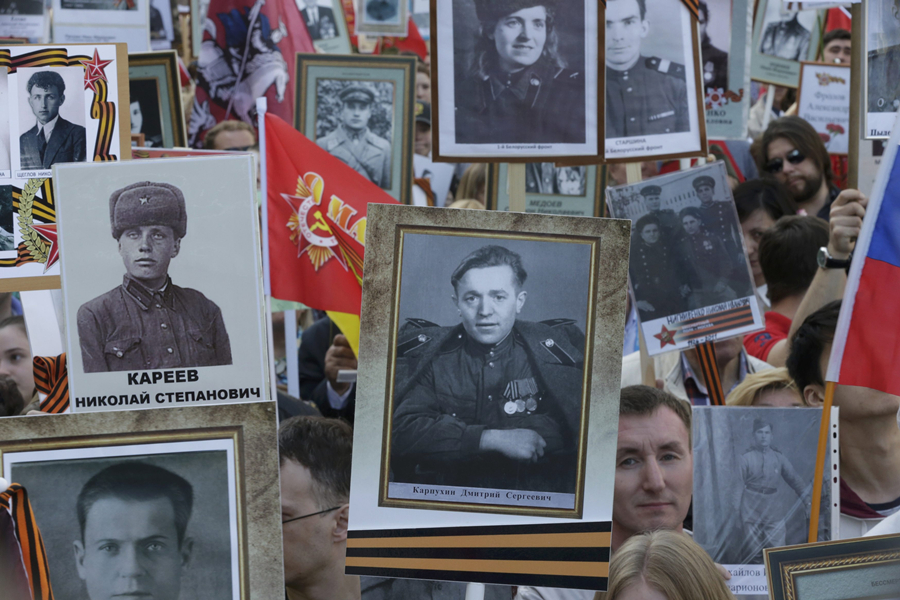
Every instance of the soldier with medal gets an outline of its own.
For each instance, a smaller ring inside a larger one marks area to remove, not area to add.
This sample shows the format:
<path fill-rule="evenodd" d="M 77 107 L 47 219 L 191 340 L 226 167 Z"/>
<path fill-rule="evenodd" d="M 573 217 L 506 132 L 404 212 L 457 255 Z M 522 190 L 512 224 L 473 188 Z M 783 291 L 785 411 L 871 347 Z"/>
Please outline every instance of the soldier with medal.
<path fill-rule="evenodd" d="M 452 298 L 462 322 L 456 326 L 442 327 L 422 319 L 409 319 L 400 332 L 398 342 L 391 447 L 392 480 L 404 482 L 574 493 L 576 473 L 576 448 L 581 416 L 585 336 L 570 318 L 531 322 L 517 319 L 525 304 L 527 293 L 523 288 L 527 277 L 520 255 L 499 245 L 487 245 L 466 256 L 451 276 Z"/>

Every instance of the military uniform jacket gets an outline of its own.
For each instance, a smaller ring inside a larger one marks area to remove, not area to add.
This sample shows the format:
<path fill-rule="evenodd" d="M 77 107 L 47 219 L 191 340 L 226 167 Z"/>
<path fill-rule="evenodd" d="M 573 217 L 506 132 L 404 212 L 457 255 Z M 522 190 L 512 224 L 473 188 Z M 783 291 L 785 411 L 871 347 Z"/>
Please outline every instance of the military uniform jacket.
<path fill-rule="evenodd" d="M 317 145 L 324 149 L 381 188 L 386 189 L 391 188 L 391 147 L 389 142 L 366 129 L 357 139 L 353 139 L 343 126 L 339 125 L 334 131 L 317 141 Z"/>
<path fill-rule="evenodd" d="M 585 127 L 585 82 L 580 73 L 553 65 L 542 59 L 533 65 L 513 74 L 500 74 L 494 71 L 479 72 L 459 83 L 456 89 L 456 142 L 465 144 L 494 143 L 584 143 L 586 138 Z"/>
<path fill-rule="evenodd" d="M 635 236 L 630 261 L 632 267 L 630 271 L 636 300 L 648 302 L 655 310 L 647 311 L 638 306 L 642 322 L 648 321 L 688 310 L 687 302 L 683 299 L 678 288 L 683 284 L 689 284 L 689 272 L 682 258 L 675 252 L 675 248 L 666 244 L 663 239 L 653 245 L 646 244 L 639 236 Z"/>
<path fill-rule="evenodd" d="M 795 19 L 787 21 L 781 21 L 769 24 L 765 30 L 760 43 L 760 52 L 767 55 L 780 57 L 788 60 L 801 61 L 808 58 L 811 33 Z"/>
<path fill-rule="evenodd" d="M 721 89 L 726 92 L 728 88 L 728 54 L 713 45 L 707 37 L 701 45 L 701 52 L 703 79 L 703 89 Z"/>
<path fill-rule="evenodd" d="M 897 75 L 900 71 L 900 45 L 895 45 L 884 49 L 869 51 L 867 67 L 868 71 L 868 112 L 895 112 L 900 106 L 900 79 Z"/>
<path fill-rule="evenodd" d="M 152 292 L 126 275 L 122 285 L 82 305 L 76 314 L 84 372 L 101 372 L 228 365 L 232 364 L 230 344 L 220 309 L 200 292 L 173 285 L 169 279 L 163 291 Z"/>
<path fill-rule="evenodd" d="M 741 242 L 742 236 L 735 223 L 733 205 L 729 202 L 721 202 L 713 201 L 706 206 L 702 205 L 698 207 L 707 230 L 722 241 L 728 253 L 727 260 L 734 261 L 743 255 Z"/>
<path fill-rule="evenodd" d="M 610 68 L 606 68 L 606 138 L 616 138 L 686 132 L 690 129 L 684 66 L 654 57 L 648 58 L 641 56 L 635 66 L 625 71 L 618 71 Z"/>

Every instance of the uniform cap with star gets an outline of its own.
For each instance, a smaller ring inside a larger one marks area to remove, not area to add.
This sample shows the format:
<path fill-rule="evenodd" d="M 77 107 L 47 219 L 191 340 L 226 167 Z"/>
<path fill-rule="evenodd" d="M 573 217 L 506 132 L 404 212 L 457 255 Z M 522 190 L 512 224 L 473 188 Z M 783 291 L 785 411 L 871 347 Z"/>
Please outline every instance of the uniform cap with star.
<path fill-rule="evenodd" d="M 110 215 L 113 237 L 118 240 L 124 231 L 141 226 L 162 225 L 171 227 L 176 238 L 184 238 L 186 231 L 186 216 L 184 196 L 180 189 L 168 183 L 140 182 L 114 191 L 110 197 Z"/>
<path fill-rule="evenodd" d="M 651 196 L 659 196 L 662 192 L 662 188 L 659 186 L 653 185 L 643 187 L 640 191 L 640 194 L 646 197 Z"/>
<path fill-rule="evenodd" d="M 557 0 L 475 0 L 478 19 L 483 23 L 491 23 L 496 21 L 505 16 L 526 8 L 530 8 L 538 6 L 542 6 L 550 13 L 555 10 L 557 4 Z"/>
<path fill-rule="evenodd" d="M 362 102 L 368 104 L 374 103 L 375 98 L 375 93 L 370 88 L 360 85 L 350 85 L 342 90 L 339 94 L 341 101 L 345 103 L 351 101 Z"/>
<path fill-rule="evenodd" d="M 693 180 L 692 184 L 695 189 L 706 186 L 706 187 L 715 188 L 715 181 L 712 177 L 708 176 L 700 176 Z"/>

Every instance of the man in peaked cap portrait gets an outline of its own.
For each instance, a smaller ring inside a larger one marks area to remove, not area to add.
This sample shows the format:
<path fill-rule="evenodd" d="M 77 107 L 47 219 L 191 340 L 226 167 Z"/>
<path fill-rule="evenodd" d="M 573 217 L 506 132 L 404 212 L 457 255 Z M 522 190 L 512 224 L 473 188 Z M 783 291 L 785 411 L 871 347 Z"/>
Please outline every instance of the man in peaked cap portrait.
<path fill-rule="evenodd" d="M 456 81 L 456 142 L 463 144 L 504 143 L 584 143 L 586 139 L 585 122 L 585 81 L 582 73 L 569 68 L 564 58 L 558 53 L 557 15 L 568 5 L 555 0 L 474 0 L 480 27 L 476 43 L 473 63 L 463 79 Z M 579 1 L 573 6 L 583 6 Z"/>
<path fill-rule="evenodd" d="M 709 233 L 721 240 L 731 261 L 740 265 L 743 261 L 742 236 L 732 203 L 727 201 L 715 201 L 714 197 L 716 182 L 713 177 L 703 175 L 693 179 L 692 184 L 696 194 L 701 203 L 699 209 L 704 224 Z"/>
<path fill-rule="evenodd" d="M 339 93 L 341 104 L 338 126 L 327 135 L 317 140 L 318 145 L 365 177 L 373 183 L 383 189 L 391 189 L 391 145 L 388 141 L 372 132 L 368 127 L 372 114 L 372 106 L 376 99 L 375 91 L 361 84 L 350 84 Z"/>
<path fill-rule="evenodd" d="M 395 404 L 392 429 L 391 468 L 396 482 L 574 493 L 576 478 L 576 449 L 580 428 L 585 336 L 570 318 L 533 322 L 518 319 L 528 295 L 524 288 L 527 276 L 520 255 L 499 245 L 486 245 L 466 256 L 451 275 L 452 299 L 462 323 L 444 328 L 423 319 L 408 319 L 398 335 Z"/>
<path fill-rule="evenodd" d="M 680 221 L 674 210 L 670 209 L 662 209 L 661 204 L 662 188 L 657 185 L 648 185 L 640 188 L 640 193 L 643 197 L 644 203 L 649 215 L 658 220 L 661 235 L 663 243 L 668 243 L 680 237 L 682 229 Z"/>
<path fill-rule="evenodd" d="M 230 342 L 219 307 L 198 291 L 174 285 L 168 275 L 169 262 L 179 254 L 181 240 L 186 232 L 185 200 L 180 188 L 164 183 L 139 182 L 117 190 L 110 195 L 110 215 L 113 238 L 117 240 L 126 271 L 122 285 L 82 305 L 78 310 L 77 323 L 84 373 L 232 365 Z"/>
<path fill-rule="evenodd" d="M 650 24 L 646 17 L 646 0 L 610 0 L 606 5 L 606 138 L 616 138 L 688 132 L 690 127 L 684 65 L 657 57 L 647 57 L 641 54 L 641 41 L 650 34 Z"/>

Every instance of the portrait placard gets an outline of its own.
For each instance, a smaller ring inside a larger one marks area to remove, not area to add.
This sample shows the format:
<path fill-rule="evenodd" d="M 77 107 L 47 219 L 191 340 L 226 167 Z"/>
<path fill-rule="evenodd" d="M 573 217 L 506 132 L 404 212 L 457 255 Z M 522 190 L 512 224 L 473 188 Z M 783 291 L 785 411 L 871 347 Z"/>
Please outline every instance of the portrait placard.
<path fill-rule="evenodd" d="M 170 0 L 150 0 L 149 11 L 151 48 L 154 50 L 164 50 L 172 48 L 172 45 L 175 38 L 175 30 L 173 22 L 173 15 L 172 4 Z"/>
<path fill-rule="evenodd" d="M 826 542 L 765 550 L 765 557 L 770 589 L 770 597 L 774 600 L 892 600 L 900 597 L 900 579 L 897 574 L 900 563 L 900 535 L 887 535 L 855 539 Z"/>
<path fill-rule="evenodd" d="M 302 0 L 302 5 L 299 1 L 297 4 L 306 27 L 316 49 L 322 53 L 331 54 L 351 54 L 351 48 L 350 37 L 340 0 Z"/>
<path fill-rule="evenodd" d="M 186 131 L 181 99 L 180 75 L 177 60 L 177 53 L 173 50 L 129 54 L 130 121 L 132 134 L 141 133 L 146 137 L 142 146 L 170 148 L 186 146 Z"/>
<path fill-rule="evenodd" d="M 815 61 L 821 31 L 821 24 L 818 11 L 814 9 L 798 10 L 794 8 L 788 9 L 781 0 L 758 0 L 752 43 L 751 76 L 753 80 L 794 88 L 798 87 L 800 75 L 800 61 Z"/>
<path fill-rule="evenodd" d="M 355 35 L 407 37 L 408 28 L 408 8 L 409 2 L 405 0 L 358 0 L 356 4 L 355 27 Z"/>
<path fill-rule="evenodd" d="M 665 157 L 680 158 L 706 155 L 706 126 L 697 21 L 683 0 L 651 0 L 645 3 L 634 0 L 610 0 L 606 6 L 606 107 L 605 156 L 607 161 L 634 161 Z"/>
<path fill-rule="evenodd" d="M 762 328 L 764 321 L 755 294 L 755 288 L 724 163 L 719 162 L 655 178 L 640 183 L 607 188 L 607 202 L 613 217 L 632 219 L 633 227 L 630 272 L 633 296 L 637 307 L 642 335 L 650 355 L 688 348 L 698 344 L 745 334 Z"/>
<path fill-rule="evenodd" d="M 0 3 L 0 38 L 14 37 L 35 43 L 46 42 L 49 31 L 44 2 L 40 0 L 14 0 Z M 0 39 L 0 45 L 5 44 L 6 40 Z"/>
<path fill-rule="evenodd" d="M 60 201 L 63 292 L 66 312 L 69 386 L 73 412 L 153 408 L 187 402 L 192 404 L 250 402 L 268 398 L 266 357 L 255 185 L 256 173 L 250 154 L 191 159 L 164 159 L 89 165 L 59 165 L 54 168 L 54 190 Z"/>
<path fill-rule="evenodd" d="M 526 168 L 526 212 L 562 215 L 600 217 L 603 204 L 603 188 L 601 181 L 599 166 L 558 166 L 553 163 L 527 163 Z M 505 162 L 489 166 L 488 181 L 486 189 L 486 207 L 492 210 L 509 211 L 508 166 Z"/>
<path fill-rule="evenodd" d="M 545 158 L 597 161 L 602 135 L 602 78 L 598 78 L 599 46 L 602 42 L 598 3 L 582 0 L 531 6 L 509 13 L 506 9 L 518 5 L 486 0 L 431 1 L 431 51 L 434 76 L 432 81 L 433 153 L 434 159 L 452 162 L 532 162 Z"/>
<path fill-rule="evenodd" d="M 145 52 L 150 50 L 150 0 L 52 0 L 53 42 L 64 44 L 98 44 L 125 43 L 129 52 Z"/>
<path fill-rule="evenodd" d="M 247 405 L 181 408 L 142 414 L 70 414 L 38 419 L 0 419 L 0 475 L 25 487 L 44 543 L 52 588 L 57 598 L 109 598 L 124 595 L 205 600 L 239 600 L 283 594 L 282 557 L 275 403 L 255 403 Z M 141 578 L 122 575 L 135 551 L 154 554 L 144 558 Z M 134 536 L 144 541 L 147 547 L 132 547 Z"/>
<path fill-rule="evenodd" d="M 708 139 L 746 139 L 750 104 L 750 54 L 747 42 L 752 38 L 753 4 L 750 0 L 708 0 L 700 3 L 699 15 L 703 85 Z"/>
<path fill-rule="evenodd" d="M 758 595 L 768 593 L 763 554 L 764 549 L 806 543 L 809 531 L 809 508 L 812 494 L 822 494 L 818 539 L 823 542 L 837 537 L 840 514 L 838 503 L 830 500 L 839 496 L 838 471 L 838 415 L 832 411 L 826 453 L 826 470 L 820 485 L 813 487 L 822 409 L 775 408 L 753 406 L 718 410 L 714 407 L 694 407 L 692 425 L 694 473 L 693 486 L 693 538 L 717 564 L 721 564 L 733 574 L 727 583 L 735 595 Z"/>
<path fill-rule="evenodd" d="M 298 53 L 296 59 L 295 128 L 400 202 L 410 203 L 413 165 L 413 117 L 415 70 L 416 58 L 401 56 L 336 56 Z"/>
<path fill-rule="evenodd" d="M 572 527 L 603 531 L 611 516 L 614 447 L 622 334 L 621 321 L 600 316 L 623 314 L 628 226 L 621 221 L 473 210 L 445 211 L 430 208 L 372 204 L 369 208 L 366 247 L 366 285 L 363 290 L 360 357 L 351 503 L 356 508 L 350 522 L 351 537 L 361 537 L 367 548 L 392 546 L 390 539 L 372 541 L 403 529 L 405 538 L 423 535 L 422 529 L 464 536 L 468 526 L 486 533 L 570 532 Z M 434 565 L 430 578 L 518 585 L 552 585 L 589 589 L 605 584 L 603 567 L 583 576 L 560 577 L 570 556 L 530 572 L 515 568 L 498 574 L 462 561 L 464 551 L 459 549 Z M 381 576 L 422 577 L 422 568 L 367 561 L 348 544 L 348 574 L 373 565 Z M 548 551 L 532 549 L 530 561 Z M 604 547 L 609 537 L 598 537 L 596 543 Z M 541 545 L 535 540 L 515 543 L 530 546 Z M 457 540 L 454 546 L 480 543 Z"/>
<path fill-rule="evenodd" d="M 866 45 L 863 73 L 863 101 L 862 106 L 865 111 L 864 134 L 867 139 L 889 139 L 896 112 L 900 107 L 900 80 L 897 75 L 900 64 L 900 12 L 896 11 L 893 0 L 884 0 L 877 2 L 866 3 L 863 9 Z"/>
<path fill-rule="evenodd" d="M 801 66 L 801 74 L 797 97 L 798 115 L 810 124 L 820 136 L 829 154 L 846 155 L 849 150 L 850 108 L 851 92 L 850 79 L 850 65 L 840 65 L 803 62 Z"/>

